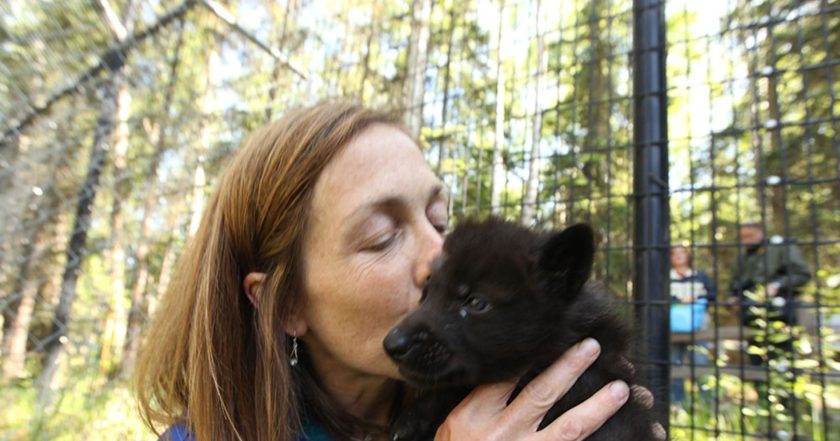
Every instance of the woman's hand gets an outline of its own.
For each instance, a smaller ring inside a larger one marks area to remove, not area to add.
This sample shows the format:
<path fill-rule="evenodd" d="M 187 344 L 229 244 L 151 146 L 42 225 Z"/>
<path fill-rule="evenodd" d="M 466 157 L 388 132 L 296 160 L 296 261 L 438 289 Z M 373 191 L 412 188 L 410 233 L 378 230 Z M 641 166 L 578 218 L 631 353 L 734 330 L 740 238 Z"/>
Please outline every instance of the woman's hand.
<path fill-rule="evenodd" d="M 516 383 L 498 383 L 478 387 L 453 410 L 438 430 L 435 441 L 463 441 L 470 440 L 493 441 L 526 440 L 583 440 L 593 433 L 627 402 L 630 393 L 628 385 L 620 380 L 610 383 L 581 404 L 563 414 L 541 431 L 536 431 L 546 413 L 572 386 L 580 375 L 593 363 L 600 353 L 600 346 L 594 339 L 588 338 L 566 351 L 560 359 L 526 385 L 510 405 L 506 405 Z"/>

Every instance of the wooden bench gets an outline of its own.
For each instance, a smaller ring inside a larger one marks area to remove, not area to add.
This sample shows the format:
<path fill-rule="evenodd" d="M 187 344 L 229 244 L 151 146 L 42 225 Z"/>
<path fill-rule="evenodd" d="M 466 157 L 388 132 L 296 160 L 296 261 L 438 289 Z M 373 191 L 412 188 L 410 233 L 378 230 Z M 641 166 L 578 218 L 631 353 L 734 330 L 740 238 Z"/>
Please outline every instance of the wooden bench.
<path fill-rule="evenodd" d="M 712 356 L 707 364 L 701 365 L 697 364 L 671 365 L 671 379 L 682 379 L 699 378 L 705 376 L 731 375 L 749 381 L 766 381 L 770 375 L 776 371 L 765 365 L 759 366 L 752 366 L 747 364 L 748 356 L 746 352 L 749 338 L 762 332 L 754 329 L 737 326 L 726 326 L 717 328 L 705 329 L 691 333 L 671 333 L 671 343 L 692 344 L 703 344 L 708 346 Z M 729 362 L 724 366 L 715 366 L 714 361 L 722 355 L 722 347 L 728 347 L 731 351 L 728 358 Z M 836 375 L 826 375 L 826 381 L 830 383 L 840 383 L 840 378 Z M 835 333 L 840 334 L 840 327 L 830 324 L 830 328 Z M 813 335 L 816 331 L 815 327 L 808 332 Z"/>

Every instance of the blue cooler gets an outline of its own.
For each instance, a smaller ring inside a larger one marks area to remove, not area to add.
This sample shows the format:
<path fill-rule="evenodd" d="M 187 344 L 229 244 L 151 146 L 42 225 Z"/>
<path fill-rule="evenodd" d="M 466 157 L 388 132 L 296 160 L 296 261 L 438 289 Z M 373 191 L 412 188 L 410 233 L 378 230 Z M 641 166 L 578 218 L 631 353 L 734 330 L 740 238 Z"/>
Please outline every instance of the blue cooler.
<path fill-rule="evenodd" d="M 670 308 L 670 322 L 671 332 L 678 333 L 686 333 L 698 331 L 705 326 L 707 301 L 706 299 L 698 299 L 695 303 L 689 304 L 672 304 Z"/>

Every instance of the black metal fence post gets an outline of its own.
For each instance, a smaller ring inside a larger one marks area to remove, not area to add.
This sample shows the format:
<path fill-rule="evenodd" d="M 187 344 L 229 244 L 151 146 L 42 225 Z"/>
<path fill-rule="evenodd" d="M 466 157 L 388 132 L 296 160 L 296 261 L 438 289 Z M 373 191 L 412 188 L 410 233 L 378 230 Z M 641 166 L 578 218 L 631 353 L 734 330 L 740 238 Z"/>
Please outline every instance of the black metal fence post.
<path fill-rule="evenodd" d="M 657 415 L 662 424 L 667 426 L 668 418 L 670 379 L 669 352 L 669 298 L 668 293 L 669 249 L 667 99 L 665 68 L 666 41 L 665 37 L 664 2 L 660 0 L 634 0 L 633 39 L 634 113 L 634 217 L 634 295 L 637 319 L 640 326 L 640 358 L 650 362 L 645 368 L 647 385 L 655 394 Z"/>

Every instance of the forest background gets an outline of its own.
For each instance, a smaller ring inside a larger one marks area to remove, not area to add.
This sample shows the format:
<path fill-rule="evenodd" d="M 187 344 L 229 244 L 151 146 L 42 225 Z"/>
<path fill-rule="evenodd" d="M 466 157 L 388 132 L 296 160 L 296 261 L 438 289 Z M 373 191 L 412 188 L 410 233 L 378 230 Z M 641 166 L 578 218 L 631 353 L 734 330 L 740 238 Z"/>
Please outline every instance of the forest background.
<path fill-rule="evenodd" d="M 617 297 L 630 301 L 633 294 L 634 162 L 633 3 L 619 0 L 355 0 L 184 0 L 37 0 L 0 2 L 0 261 L 0 364 L 0 439 L 149 439 L 154 435 L 139 422 L 129 385 L 139 342 L 224 164 L 251 131 L 292 107 L 340 97 L 398 113 L 422 142 L 430 162 L 449 187 L 453 218 L 491 213 L 548 229 L 587 220 L 599 231 L 597 275 Z M 801 433 L 819 440 L 840 438 L 840 395 L 836 329 L 840 324 L 840 86 L 840 4 L 835 0 L 665 1 L 669 146 L 670 243 L 689 245 L 697 268 L 707 271 L 725 298 L 738 248 L 737 224 L 759 219 L 773 236 L 798 242 L 815 276 L 804 293 L 816 326 L 788 335 L 796 340 L 798 356 L 777 388 L 800 403 L 792 408 L 784 400 L 761 403 L 736 373 L 692 374 L 692 386 L 715 398 L 692 400 L 690 408 L 670 412 L 674 439 L 745 439 L 746 433 Z M 719 368 L 735 364 L 734 354 L 749 349 L 722 340 L 713 362 Z M 713 307 L 713 326 L 720 328 L 736 323 L 731 310 Z"/>

